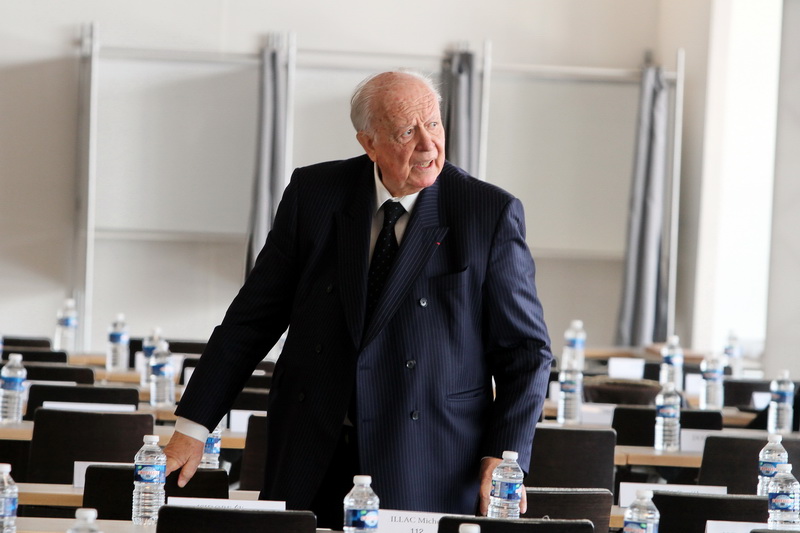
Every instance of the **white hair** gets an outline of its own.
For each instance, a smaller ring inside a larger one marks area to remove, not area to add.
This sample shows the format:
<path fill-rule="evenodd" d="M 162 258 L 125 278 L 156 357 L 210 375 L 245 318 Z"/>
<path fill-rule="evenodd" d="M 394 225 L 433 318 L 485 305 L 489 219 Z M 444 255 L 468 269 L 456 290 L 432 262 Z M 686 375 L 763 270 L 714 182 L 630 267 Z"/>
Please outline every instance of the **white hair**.
<path fill-rule="evenodd" d="M 374 101 L 379 93 L 386 88 L 402 82 L 397 79 L 384 79 L 386 74 L 403 74 L 411 76 L 424 83 L 427 88 L 435 95 L 438 104 L 442 99 L 441 94 L 430 76 L 411 70 L 401 69 L 372 75 L 361 81 L 355 89 L 351 99 L 351 109 L 350 116 L 352 124 L 357 132 L 363 131 L 372 132 L 373 107 Z"/>

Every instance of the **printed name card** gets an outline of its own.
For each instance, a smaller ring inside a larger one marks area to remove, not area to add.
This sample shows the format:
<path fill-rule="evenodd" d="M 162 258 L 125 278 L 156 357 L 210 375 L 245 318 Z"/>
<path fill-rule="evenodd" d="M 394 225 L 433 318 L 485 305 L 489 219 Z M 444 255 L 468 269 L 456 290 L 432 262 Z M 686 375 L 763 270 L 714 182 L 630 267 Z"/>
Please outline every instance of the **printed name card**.
<path fill-rule="evenodd" d="M 234 409 L 230 411 L 229 424 L 229 429 L 233 432 L 246 432 L 250 415 L 266 416 L 266 411 L 250 410 L 240 410 Z"/>
<path fill-rule="evenodd" d="M 708 520 L 706 523 L 705 533 L 749 533 L 754 529 L 767 529 L 768 525 L 765 523 L 739 522 L 728 521 Z"/>
<path fill-rule="evenodd" d="M 420 512 L 383 509 L 379 509 L 379 530 L 383 533 L 437 533 L 439 519 L 445 515 L 438 513 Z"/>
<path fill-rule="evenodd" d="M 584 403 L 581 407 L 581 423 L 584 424 L 606 426 L 611 426 L 615 407 L 615 404 L 593 403 Z"/>
<path fill-rule="evenodd" d="M 619 502 L 620 507 L 628 507 L 635 499 L 637 490 L 649 490 L 663 492 L 674 492 L 696 494 L 727 494 L 727 486 L 721 486 L 696 485 L 682 484 L 637 483 L 625 482 L 620 483 Z"/>
<path fill-rule="evenodd" d="M 608 375 L 610 378 L 625 379 L 643 379 L 645 360 L 640 358 L 616 357 L 612 357 L 608 359 Z"/>
<path fill-rule="evenodd" d="M 702 452 L 704 448 L 706 438 L 710 435 L 718 435 L 722 432 L 716 430 L 690 429 L 681 429 L 680 436 L 680 447 L 681 451 L 690 452 Z"/>
<path fill-rule="evenodd" d="M 705 384 L 702 375 L 698 373 L 687 373 L 685 376 L 685 384 L 684 391 L 686 395 L 691 396 L 700 396 L 703 388 Z"/>
<path fill-rule="evenodd" d="M 771 399 L 771 392 L 753 392 L 751 401 L 754 408 L 758 410 L 762 410 L 768 407 Z"/>
<path fill-rule="evenodd" d="M 285 502 L 281 501 L 257 500 L 242 500 L 203 498 L 169 497 L 167 503 L 173 505 L 185 507 L 238 510 L 263 510 L 282 511 L 286 510 Z"/>
<path fill-rule="evenodd" d="M 58 410 L 94 412 L 135 412 L 138 407 L 130 404 L 91 403 L 83 402 L 53 401 L 44 401 L 41 407 Z"/>

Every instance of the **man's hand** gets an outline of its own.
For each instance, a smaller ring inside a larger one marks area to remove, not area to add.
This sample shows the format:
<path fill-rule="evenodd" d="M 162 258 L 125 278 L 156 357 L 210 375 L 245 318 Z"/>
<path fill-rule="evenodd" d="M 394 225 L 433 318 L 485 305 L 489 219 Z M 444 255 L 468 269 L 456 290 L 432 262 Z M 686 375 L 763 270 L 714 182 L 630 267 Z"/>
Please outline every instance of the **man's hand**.
<path fill-rule="evenodd" d="M 181 469 L 178 481 L 178 487 L 184 487 L 195 473 L 202 459 L 204 448 L 204 443 L 194 438 L 188 436 L 176 431 L 172 436 L 164 451 L 167 457 L 166 470 L 167 475 L 176 470 Z"/>
<path fill-rule="evenodd" d="M 492 475 L 493 471 L 502 461 L 502 459 L 491 457 L 486 457 L 481 460 L 480 477 L 479 512 L 480 516 L 486 516 L 488 512 L 489 501 L 492 485 Z M 527 496 L 524 486 L 521 486 L 520 514 L 524 514 L 527 510 Z"/>

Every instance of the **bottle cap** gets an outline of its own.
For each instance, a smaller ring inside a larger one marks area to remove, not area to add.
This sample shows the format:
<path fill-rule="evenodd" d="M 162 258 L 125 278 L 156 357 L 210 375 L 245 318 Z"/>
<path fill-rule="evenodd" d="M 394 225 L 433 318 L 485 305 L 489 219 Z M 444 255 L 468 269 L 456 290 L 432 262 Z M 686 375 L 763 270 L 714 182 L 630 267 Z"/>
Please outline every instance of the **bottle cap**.
<path fill-rule="evenodd" d="M 788 380 L 790 376 L 790 372 L 788 369 L 784 369 L 779 372 L 779 379 L 784 380 Z"/>
<path fill-rule="evenodd" d="M 146 444 L 151 444 L 158 443 L 160 438 L 156 435 L 145 435 L 143 438 L 143 442 Z"/>
<path fill-rule="evenodd" d="M 648 490 L 640 489 L 636 491 L 636 498 L 639 499 L 652 499 L 653 495 L 653 490 Z"/>
<path fill-rule="evenodd" d="M 7 463 L 0 463 L 0 474 L 7 474 L 11 472 L 11 465 Z"/>
<path fill-rule="evenodd" d="M 514 451 L 504 451 L 502 455 L 503 460 L 504 459 L 511 460 L 517 460 L 518 458 L 518 452 Z"/>
<path fill-rule="evenodd" d="M 470 523 L 460 524 L 458 532 L 461 533 L 480 533 L 480 526 L 477 524 Z"/>
<path fill-rule="evenodd" d="M 372 480 L 371 476 L 369 475 L 355 475 L 353 479 L 354 484 L 359 485 L 370 485 Z"/>
<path fill-rule="evenodd" d="M 792 464 L 788 463 L 781 463 L 776 465 L 776 468 L 778 472 L 791 472 L 792 470 Z"/>
<path fill-rule="evenodd" d="M 24 357 L 20 354 L 13 353 L 9 355 L 9 362 L 14 363 L 21 363 L 23 358 Z"/>
<path fill-rule="evenodd" d="M 159 351 L 164 352 L 168 352 L 169 350 L 169 344 L 166 340 L 162 339 L 158 339 L 156 350 Z"/>
<path fill-rule="evenodd" d="M 771 443 L 780 443 L 782 440 L 782 435 L 780 434 L 769 434 L 768 437 L 768 441 Z"/>
<path fill-rule="evenodd" d="M 583 321 L 579 319 L 576 319 L 571 321 L 570 326 L 571 329 L 583 329 Z"/>
<path fill-rule="evenodd" d="M 97 517 L 97 510 L 93 508 L 80 508 L 76 510 L 75 515 L 76 519 L 81 520 L 88 522 L 94 522 Z"/>
<path fill-rule="evenodd" d="M 680 344 L 680 339 L 678 335 L 670 335 L 666 344 L 676 346 Z"/>

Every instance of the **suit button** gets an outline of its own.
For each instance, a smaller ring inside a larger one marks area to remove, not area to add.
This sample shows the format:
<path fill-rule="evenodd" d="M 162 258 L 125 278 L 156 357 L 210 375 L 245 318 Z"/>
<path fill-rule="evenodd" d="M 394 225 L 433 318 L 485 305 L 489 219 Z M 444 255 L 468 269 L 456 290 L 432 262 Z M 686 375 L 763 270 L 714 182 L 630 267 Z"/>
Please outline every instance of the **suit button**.
<path fill-rule="evenodd" d="M 427 299 L 425 298 L 420 298 L 418 302 L 421 307 L 427 307 L 428 303 Z"/>
<path fill-rule="evenodd" d="M 410 415 L 411 419 L 415 421 L 419 419 L 420 416 L 419 411 L 415 411 L 417 410 L 413 411 L 412 411 Z"/>
<path fill-rule="evenodd" d="M 299 402 L 303 402 L 305 399 L 305 394 L 303 393 L 299 393 L 298 396 L 298 400 Z"/>
<path fill-rule="evenodd" d="M 329 284 L 326 288 L 326 293 L 330 293 L 333 292 L 334 286 L 333 284 Z"/>
<path fill-rule="evenodd" d="M 406 362 L 406 366 L 408 369 L 412 369 L 415 368 L 416 364 L 416 361 L 414 360 L 409 360 Z"/>
<path fill-rule="evenodd" d="M 317 344 L 314 349 L 314 351 L 318 354 L 322 352 L 323 351 L 323 347 L 321 344 Z"/>

